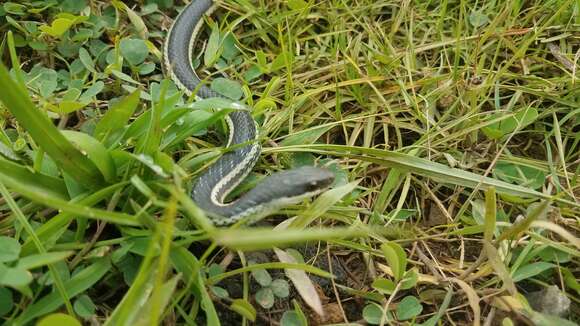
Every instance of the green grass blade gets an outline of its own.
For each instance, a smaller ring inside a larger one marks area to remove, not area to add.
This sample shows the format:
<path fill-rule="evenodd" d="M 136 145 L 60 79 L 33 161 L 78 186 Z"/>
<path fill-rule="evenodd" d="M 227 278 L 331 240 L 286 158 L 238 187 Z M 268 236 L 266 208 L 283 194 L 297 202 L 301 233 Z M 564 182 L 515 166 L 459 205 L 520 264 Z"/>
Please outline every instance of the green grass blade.
<path fill-rule="evenodd" d="M 122 225 L 128 225 L 135 226 L 140 225 L 136 218 L 128 214 L 108 211 L 101 209 L 92 208 L 64 200 L 49 193 L 44 192 L 38 189 L 28 187 L 11 178 L 5 177 L 0 173 L 0 182 L 5 183 L 8 187 L 35 202 L 72 214 L 92 219 L 96 219 Z"/>
<path fill-rule="evenodd" d="M 415 173 L 422 176 L 429 177 L 451 184 L 473 188 L 479 187 L 484 190 L 493 186 L 500 193 L 528 198 L 539 198 L 550 199 L 568 204 L 573 206 L 580 207 L 580 204 L 552 196 L 524 187 L 512 184 L 459 169 L 451 167 L 421 158 L 402 153 L 375 149 L 352 146 L 312 144 L 313 145 L 301 145 L 264 149 L 265 153 L 279 152 L 300 151 L 312 152 L 343 157 L 345 156 L 369 162 L 397 168 Z"/>
<path fill-rule="evenodd" d="M 12 114 L 18 121 L 21 126 L 25 128 L 34 140 L 47 154 L 51 156 L 62 171 L 64 171 L 72 177 L 79 183 L 90 189 L 94 189 L 104 184 L 103 176 L 91 160 L 72 145 L 59 131 L 48 117 L 33 104 L 26 91 L 13 80 L 5 66 L 0 63 L 0 95 L 0 99 Z"/>
<path fill-rule="evenodd" d="M 6 181 L 7 184 L 14 183 L 18 183 L 22 186 L 31 189 L 35 189 L 39 192 L 43 192 L 49 194 L 54 197 L 64 199 L 68 198 L 67 190 L 64 182 L 60 179 L 45 175 L 40 173 L 32 172 L 32 170 L 18 164 L 12 162 L 0 157 L 0 179 L 5 180 L 10 179 L 10 181 Z"/>
<path fill-rule="evenodd" d="M 236 250 L 255 250 L 271 248 L 275 246 L 282 246 L 300 242 L 315 241 L 327 241 L 335 239 L 339 239 L 359 237 L 368 235 L 369 231 L 362 228 L 337 228 L 328 229 L 297 229 L 275 230 L 261 228 L 243 229 L 217 229 L 214 233 L 210 235 L 218 245 L 224 246 Z"/>

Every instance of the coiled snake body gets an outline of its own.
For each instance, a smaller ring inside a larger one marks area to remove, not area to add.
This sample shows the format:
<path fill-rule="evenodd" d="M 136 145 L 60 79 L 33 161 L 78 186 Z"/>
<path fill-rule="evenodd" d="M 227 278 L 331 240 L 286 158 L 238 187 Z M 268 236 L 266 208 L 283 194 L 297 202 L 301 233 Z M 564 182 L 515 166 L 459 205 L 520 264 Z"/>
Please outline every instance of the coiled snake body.
<path fill-rule="evenodd" d="M 274 212 L 282 207 L 319 193 L 328 188 L 334 179 L 334 174 L 324 168 L 306 167 L 275 173 L 265 179 L 254 188 L 233 202 L 226 203 L 225 198 L 250 172 L 260 155 L 261 148 L 257 140 L 258 134 L 255 122 L 248 110 L 238 110 L 227 114 L 226 121 L 229 131 L 228 145 L 246 144 L 224 154 L 201 175 L 194 187 L 192 195 L 196 204 L 208 214 L 216 225 L 227 225 L 249 216 L 254 220 Z M 204 85 L 200 85 L 201 82 L 192 65 L 192 58 L 196 37 L 203 23 L 203 16 L 212 12 L 214 8 L 213 0 L 192 0 L 176 18 L 169 32 L 164 48 L 164 71 L 189 97 L 197 90 L 195 95 L 202 98 L 223 97 Z"/>

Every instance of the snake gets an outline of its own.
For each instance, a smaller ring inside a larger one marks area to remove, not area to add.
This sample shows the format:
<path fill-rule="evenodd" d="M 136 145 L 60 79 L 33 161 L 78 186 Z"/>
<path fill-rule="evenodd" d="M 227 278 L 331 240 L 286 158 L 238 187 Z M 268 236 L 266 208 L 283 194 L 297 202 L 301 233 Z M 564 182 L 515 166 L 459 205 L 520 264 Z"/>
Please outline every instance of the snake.
<path fill-rule="evenodd" d="M 238 109 L 228 113 L 224 118 L 228 131 L 228 141 L 225 148 L 232 148 L 223 154 L 203 171 L 193 186 L 191 196 L 196 205 L 203 210 L 215 225 L 229 225 L 242 220 L 248 224 L 256 221 L 285 207 L 321 193 L 328 189 L 334 181 L 334 173 L 327 168 L 312 166 L 304 166 L 274 173 L 262 179 L 255 187 L 233 200 L 227 200 L 227 196 L 246 178 L 253 169 L 261 154 L 258 127 L 249 110 Z M 175 18 L 167 34 L 163 51 L 163 70 L 165 75 L 174 82 L 176 86 L 188 96 L 198 99 L 217 98 L 227 98 L 204 84 L 197 74 L 193 65 L 194 53 L 198 35 L 202 29 L 205 16 L 213 13 L 218 6 L 211 0 L 191 0 Z M 244 106 L 234 102 L 232 106 Z"/>

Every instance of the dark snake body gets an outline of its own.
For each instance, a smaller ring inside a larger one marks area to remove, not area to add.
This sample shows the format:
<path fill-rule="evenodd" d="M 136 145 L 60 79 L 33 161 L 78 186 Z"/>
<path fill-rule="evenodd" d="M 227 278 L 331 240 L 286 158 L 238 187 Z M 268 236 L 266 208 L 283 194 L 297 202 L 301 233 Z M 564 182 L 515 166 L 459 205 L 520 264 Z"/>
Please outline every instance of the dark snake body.
<path fill-rule="evenodd" d="M 308 167 L 276 173 L 268 177 L 253 189 L 238 199 L 230 203 L 224 203 L 225 198 L 249 173 L 259 158 L 261 148 L 257 140 L 258 135 L 255 122 L 248 110 L 237 110 L 227 114 L 226 119 L 230 133 L 228 145 L 246 144 L 224 154 L 205 171 L 199 178 L 193 189 L 193 201 L 211 217 L 215 224 L 221 225 L 230 224 L 251 215 L 256 218 L 272 212 L 285 205 L 313 195 L 327 188 L 334 179 L 334 175 L 325 169 Z M 181 89 L 189 95 L 194 94 L 200 98 L 224 97 L 202 84 L 191 63 L 195 40 L 203 22 L 203 16 L 213 11 L 213 0 L 193 0 L 178 16 L 170 29 L 164 49 L 164 71 L 176 84 Z"/>

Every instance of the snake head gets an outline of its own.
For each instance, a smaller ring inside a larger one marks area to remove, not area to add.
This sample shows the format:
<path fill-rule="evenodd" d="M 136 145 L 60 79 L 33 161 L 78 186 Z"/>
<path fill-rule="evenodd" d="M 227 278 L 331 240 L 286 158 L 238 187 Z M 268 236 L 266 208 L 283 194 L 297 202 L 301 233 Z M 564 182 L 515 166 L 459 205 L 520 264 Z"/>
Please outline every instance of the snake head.
<path fill-rule="evenodd" d="M 331 171 L 323 168 L 308 166 L 298 168 L 276 173 L 267 178 L 269 183 L 272 185 L 272 191 L 281 198 L 294 198 L 299 199 L 313 196 L 325 190 L 334 182 L 335 176 Z"/>

